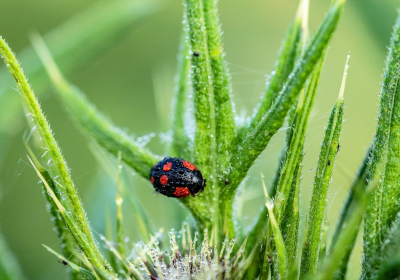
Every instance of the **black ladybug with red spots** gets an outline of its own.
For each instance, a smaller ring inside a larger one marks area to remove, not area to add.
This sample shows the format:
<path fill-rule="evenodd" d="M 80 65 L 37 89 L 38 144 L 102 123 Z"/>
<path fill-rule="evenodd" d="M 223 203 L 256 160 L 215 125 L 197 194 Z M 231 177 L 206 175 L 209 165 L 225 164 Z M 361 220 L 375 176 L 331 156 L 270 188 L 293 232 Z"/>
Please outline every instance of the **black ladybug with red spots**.
<path fill-rule="evenodd" d="M 203 191 L 206 185 L 206 181 L 195 165 L 183 159 L 166 157 L 155 165 L 151 170 L 149 176 L 150 180 L 156 191 L 169 197 L 183 198 L 190 195 L 194 196 Z"/>

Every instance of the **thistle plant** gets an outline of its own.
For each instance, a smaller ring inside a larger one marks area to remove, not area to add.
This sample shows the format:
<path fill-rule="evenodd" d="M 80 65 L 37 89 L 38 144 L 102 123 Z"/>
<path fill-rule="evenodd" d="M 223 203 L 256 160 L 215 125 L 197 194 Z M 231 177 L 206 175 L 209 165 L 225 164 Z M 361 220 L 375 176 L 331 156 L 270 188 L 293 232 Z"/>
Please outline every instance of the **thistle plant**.
<path fill-rule="evenodd" d="M 59 69 L 52 52 L 38 33 L 31 36 L 32 43 L 62 103 L 76 123 L 96 144 L 95 152 L 115 179 L 117 190 L 115 201 L 117 208 L 116 222 L 117 236 L 93 233 L 67 164 L 47 120 L 20 64 L 4 39 L 0 36 L 0 54 L 16 83 L 27 110 L 29 122 L 41 138 L 39 146 L 46 149 L 45 157 L 36 157 L 38 144 L 26 139 L 29 161 L 40 179 L 57 236 L 61 244 L 61 253 L 45 245 L 46 249 L 67 266 L 70 279 L 322 279 L 343 279 L 363 218 L 364 227 L 362 279 L 392 279 L 400 277 L 399 231 L 400 221 L 400 199 L 398 146 L 399 108 L 400 18 L 393 31 L 380 97 L 379 116 L 374 140 L 354 180 L 332 239 L 326 233 L 329 189 L 340 144 L 344 114 L 345 83 L 348 72 L 350 55 L 345 59 L 342 83 L 338 88 L 338 97 L 331 111 L 322 141 L 312 189 L 309 212 L 303 224 L 299 201 L 305 186 L 301 181 L 306 133 L 329 45 L 339 21 L 346 0 L 333 0 L 330 9 L 314 35 L 310 36 L 308 30 L 308 0 L 301 0 L 295 17 L 287 32 L 274 67 L 255 113 L 244 124 L 238 125 L 232 97 L 229 72 L 224 57 L 219 19 L 215 0 L 184 0 L 184 16 L 172 121 L 172 136 L 168 154 L 156 155 L 107 118 L 85 97 L 84 93 L 68 81 Z M 121 170 L 126 167 L 150 182 L 149 171 L 165 156 L 193 162 L 207 180 L 206 188 L 201 193 L 183 198 L 172 198 L 189 210 L 192 216 L 178 231 L 172 229 L 167 236 L 161 230 L 157 231 L 143 212 L 138 201 L 129 192 Z M 249 170 L 277 132 L 287 123 L 285 144 L 273 182 L 267 186 L 261 174 L 265 205 L 248 231 L 240 227 L 234 211 L 240 189 Z M 135 224 L 143 239 L 129 247 L 125 243 L 123 203 L 130 200 L 135 217 Z M 185 118 L 191 94 L 194 107 L 195 132 L 192 138 Z M 99 247 L 98 238 L 107 250 L 108 259 Z M 51 160 L 52 165 L 42 164 L 43 159 Z"/>

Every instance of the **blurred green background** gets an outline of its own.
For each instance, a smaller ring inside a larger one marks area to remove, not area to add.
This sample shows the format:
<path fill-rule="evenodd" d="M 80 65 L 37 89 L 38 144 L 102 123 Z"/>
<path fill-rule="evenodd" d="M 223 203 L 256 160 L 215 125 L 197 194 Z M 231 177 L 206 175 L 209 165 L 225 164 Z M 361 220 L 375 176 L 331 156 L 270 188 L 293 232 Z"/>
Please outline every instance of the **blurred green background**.
<path fill-rule="evenodd" d="M 305 149 L 306 155 L 303 176 L 302 212 L 307 211 L 315 166 L 326 121 L 338 93 L 347 52 L 351 52 L 350 67 L 345 94 L 346 120 L 341 138 L 341 147 L 329 196 L 329 217 L 331 234 L 352 180 L 373 137 L 377 112 L 378 95 L 391 28 L 395 21 L 400 4 L 393 0 L 349 0 L 329 51 L 316 101 L 308 129 Z M 91 101 L 118 125 L 138 136 L 156 133 L 147 147 L 165 156 L 165 136 L 170 128 L 169 117 L 176 65 L 176 58 L 181 30 L 183 4 L 178 0 L 163 0 L 158 12 L 141 19 L 131 26 L 120 39 L 113 41 L 107 49 L 74 71 L 68 78 L 85 92 Z M 22 137 L 29 129 L 20 109 L 21 122 L 7 122 L 5 129 L 10 131 L 7 142 L 0 147 L 4 156 L 0 160 L 0 228 L 10 249 L 15 255 L 27 279 L 66 279 L 63 266 L 42 247 L 42 243 L 59 250 L 36 174 L 27 163 Z M 220 0 L 219 7 L 224 36 L 226 57 L 232 76 L 233 93 L 238 116 L 250 116 L 264 87 L 266 76 L 271 70 L 282 39 L 298 5 L 298 0 L 263 1 L 249 0 Z M 40 100 L 72 172 L 95 232 L 103 233 L 107 210 L 114 213 L 115 182 L 107 176 L 90 151 L 88 139 L 76 129 L 56 97 L 49 89 L 48 94 Z M 2 0 L 0 11 L 0 32 L 17 54 L 30 45 L 29 35 L 33 30 L 44 34 L 99 1 L 89 0 L 62 2 L 58 1 Z M 272 179 L 282 145 L 282 137 L 286 132 L 282 129 L 252 169 L 242 189 L 240 200 L 243 206 L 238 209 L 244 226 L 248 226 L 263 203 L 259 172 L 263 172 L 268 180 Z M 188 212 L 172 199 L 156 195 L 148 183 L 127 170 L 132 180 L 129 186 L 148 213 L 154 225 L 168 230 L 173 227 L 178 228 Z M 310 30 L 312 35 L 329 7 L 330 0 L 310 0 Z M 131 243 L 139 241 L 130 207 L 125 208 L 126 231 Z M 354 254 L 349 279 L 358 277 L 361 247 L 357 246 Z M 1 81 L 11 77 L 0 77 Z"/>

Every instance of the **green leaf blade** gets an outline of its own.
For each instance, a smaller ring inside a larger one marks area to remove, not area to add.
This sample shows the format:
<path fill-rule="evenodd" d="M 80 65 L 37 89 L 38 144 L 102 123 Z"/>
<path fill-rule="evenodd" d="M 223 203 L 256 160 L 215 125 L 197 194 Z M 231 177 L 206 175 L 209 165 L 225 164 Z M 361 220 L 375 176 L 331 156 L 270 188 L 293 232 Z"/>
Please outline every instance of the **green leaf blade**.
<path fill-rule="evenodd" d="M 306 279 L 310 276 L 314 275 L 320 261 L 321 249 L 325 246 L 321 245 L 324 228 L 324 223 L 326 219 L 326 205 L 328 189 L 331 181 L 336 157 L 338 153 L 339 141 L 342 128 L 344 109 L 344 104 L 343 97 L 349 64 L 348 64 L 350 56 L 348 54 L 346 62 L 339 96 L 331 112 L 325 134 L 322 144 L 314 180 L 312 198 L 310 204 L 310 212 L 308 222 L 308 231 L 302 257 L 300 279 Z"/>
<path fill-rule="evenodd" d="M 60 176 L 61 184 L 65 189 L 67 196 L 68 203 L 73 216 L 77 223 L 79 228 L 87 239 L 89 246 L 93 253 L 92 257 L 92 261 L 96 261 L 98 264 L 102 263 L 102 267 L 107 266 L 107 262 L 100 253 L 95 241 L 84 210 L 76 189 L 73 183 L 68 167 L 59 147 L 52 133 L 50 126 L 41 109 L 41 107 L 26 78 L 19 63 L 9 47 L 0 35 L 0 54 L 17 84 L 19 91 L 26 106 L 31 115 L 39 133 L 40 134 L 57 171 Z"/>
<path fill-rule="evenodd" d="M 211 163 L 217 159 L 210 160 L 215 156 L 215 125 L 214 102 L 212 83 L 212 75 L 207 43 L 207 35 L 205 27 L 205 19 L 202 0 L 185 0 L 186 11 L 186 16 L 189 28 L 189 38 L 191 50 L 191 63 L 192 67 L 191 72 L 194 93 L 195 115 L 196 123 L 195 142 L 194 155 L 195 163 L 202 167 L 205 174 L 210 175 L 212 170 Z"/>
<path fill-rule="evenodd" d="M 296 66 L 275 102 L 267 114 L 260 121 L 253 131 L 249 132 L 243 142 L 239 144 L 233 153 L 236 155 L 232 160 L 232 168 L 229 176 L 232 183 L 223 190 L 223 194 L 227 200 L 231 200 L 231 196 L 234 194 L 234 190 L 246 175 L 248 170 L 268 144 L 272 137 L 282 125 L 289 110 L 297 98 L 307 78 L 323 55 L 324 52 L 338 23 L 344 1 L 338 1 L 333 6 L 320 27 L 317 33 Z"/>
<path fill-rule="evenodd" d="M 211 69 L 212 73 L 212 82 L 214 94 L 215 113 L 217 154 L 218 160 L 218 173 L 220 177 L 220 183 L 225 181 L 225 174 L 223 173 L 226 169 L 229 163 L 231 146 L 235 135 L 235 126 L 233 110 L 233 105 L 230 94 L 231 88 L 230 81 L 224 56 L 221 40 L 221 34 L 220 25 L 217 13 L 216 2 L 215 0 L 203 0 L 205 20 L 205 25 L 207 32 L 207 43 Z"/>
<path fill-rule="evenodd" d="M 358 203 L 353 203 L 350 208 L 352 215 L 348 216 L 345 222 L 346 227 L 342 228 L 335 245 L 330 252 L 329 257 L 325 259 L 324 263 L 318 268 L 318 274 L 312 279 L 321 280 L 329 280 L 334 278 L 334 274 L 341 265 L 341 261 L 349 246 L 352 246 L 354 233 L 359 227 L 362 221 L 363 216 L 368 205 L 374 192 L 375 188 L 370 188 L 359 193 Z"/>
<path fill-rule="evenodd" d="M 87 133 L 101 146 L 110 153 L 117 157 L 120 151 L 122 155 L 122 160 L 130 166 L 139 174 L 147 180 L 149 171 L 159 159 L 147 150 L 139 145 L 132 139 L 121 129 L 115 126 L 96 109 L 77 88 L 68 83 L 58 69 L 46 47 L 38 35 L 37 36 L 33 38 L 35 47 L 44 63 L 49 75 L 57 90 L 57 92 L 71 115 L 83 130 Z"/>
<path fill-rule="evenodd" d="M 394 220 L 397 213 L 400 209 L 398 201 L 400 198 L 400 193 L 399 176 L 400 166 L 399 162 L 400 158 L 398 147 L 400 140 L 399 122 L 400 110 L 398 100 L 400 95 L 399 91 L 400 87 L 399 74 L 400 52 L 400 18 L 398 18 L 392 36 L 381 92 L 380 108 L 375 138 L 373 144 L 370 161 L 368 168 L 369 182 L 373 178 L 382 178 L 380 183 L 365 216 L 364 240 L 363 277 L 368 277 L 375 269 L 374 261 L 380 252 L 380 246 L 384 236 L 385 236 Z"/>
<path fill-rule="evenodd" d="M 246 134 L 254 129 L 271 107 L 275 99 L 276 99 L 284 84 L 282 81 L 286 81 L 289 75 L 293 71 L 296 61 L 296 57 L 299 52 L 301 38 L 303 34 L 302 29 L 302 22 L 306 14 L 304 5 L 306 1 L 301 1 L 295 18 L 286 32 L 285 38 L 281 44 L 281 48 L 278 55 L 274 68 L 267 82 L 266 88 L 260 103 L 257 106 L 257 110 L 252 118 L 248 127 L 244 127 L 239 130 L 236 142 L 240 143 L 245 138 Z"/>

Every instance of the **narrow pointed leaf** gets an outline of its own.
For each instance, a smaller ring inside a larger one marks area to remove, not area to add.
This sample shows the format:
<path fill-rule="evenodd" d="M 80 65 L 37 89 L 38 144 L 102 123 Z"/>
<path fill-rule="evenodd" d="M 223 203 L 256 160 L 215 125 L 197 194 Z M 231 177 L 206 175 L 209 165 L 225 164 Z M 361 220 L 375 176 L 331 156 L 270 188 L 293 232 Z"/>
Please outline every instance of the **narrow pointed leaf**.
<path fill-rule="evenodd" d="M 75 241 L 68 230 L 62 218 L 56 205 L 51 197 L 47 192 L 46 187 L 44 183 L 42 183 L 43 189 L 43 193 L 46 199 L 47 203 L 47 207 L 51 217 L 54 226 L 54 230 L 59 240 L 61 246 L 62 252 L 65 257 L 68 257 L 71 262 L 77 262 L 75 258 L 70 258 L 73 254 L 77 247 Z M 46 181 L 49 186 L 53 191 L 57 198 L 61 201 L 62 199 L 60 191 L 56 186 L 56 184 L 51 175 L 49 171 L 42 166 L 34 155 L 29 146 L 26 143 L 26 147 L 30 155 L 38 170 Z M 76 279 L 78 272 L 73 269 L 69 271 L 71 279 Z"/>
<path fill-rule="evenodd" d="M 368 165 L 370 163 L 370 159 L 372 150 L 372 145 L 367 153 L 362 165 L 359 170 L 356 178 L 353 182 L 350 189 L 348 196 L 345 202 L 340 215 L 339 220 L 334 233 L 330 247 L 334 248 L 339 237 L 340 232 L 346 227 L 345 221 L 353 214 L 350 211 L 353 203 L 361 203 L 357 200 L 361 197 L 360 192 L 361 194 L 369 183 L 368 180 L 370 180 L 370 175 L 367 171 Z M 336 272 L 333 279 L 340 280 L 345 279 L 348 263 L 358 235 L 359 229 L 357 227 L 353 233 L 353 237 L 352 242 L 350 242 L 346 252 L 342 256 L 340 268 Z"/>
<path fill-rule="evenodd" d="M 221 34 L 220 25 L 217 12 L 216 0 L 202 0 L 203 4 L 205 21 L 205 27 L 207 31 L 207 43 L 211 69 L 212 75 L 212 83 L 214 95 L 216 132 L 216 139 L 218 163 L 218 174 L 220 177 L 220 184 L 225 182 L 225 176 L 224 172 L 228 166 L 231 153 L 230 151 L 235 134 L 235 127 L 233 110 L 233 106 L 230 94 L 231 91 L 230 78 L 228 74 L 227 67 L 224 57 L 223 49 L 221 41 Z"/>
<path fill-rule="evenodd" d="M 337 269 L 340 268 L 341 260 L 343 256 L 347 250 L 348 246 L 352 244 L 353 240 L 354 231 L 359 227 L 362 221 L 363 216 L 373 193 L 376 187 L 371 187 L 367 190 L 363 190 L 363 192 L 358 194 L 361 196 L 358 199 L 359 203 L 353 203 L 350 208 L 352 215 L 348 216 L 348 218 L 345 222 L 347 226 L 340 231 L 335 247 L 333 247 L 329 255 L 321 265 L 318 270 L 317 275 L 312 279 L 321 280 L 328 280 L 333 279 L 334 274 Z"/>
<path fill-rule="evenodd" d="M 277 264 L 278 269 L 279 279 L 287 279 L 287 255 L 283 238 L 277 221 L 273 212 L 273 203 L 270 199 L 266 201 L 266 206 L 268 210 L 269 214 L 269 219 L 271 226 L 273 234 L 275 246 L 276 246 L 277 256 L 278 263 Z"/>
<path fill-rule="evenodd" d="M 400 209 L 400 163 L 400 157 L 398 149 L 400 140 L 400 106 L 399 102 L 400 94 L 400 74 L 399 70 L 400 58 L 400 18 L 399 18 L 394 29 L 388 56 L 381 93 L 380 107 L 377 128 L 368 169 L 369 176 L 378 176 L 381 180 L 375 193 L 371 204 L 368 208 L 364 223 L 364 247 L 363 270 L 363 276 L 368 278 L 370 274 L 375 268 L 374 260 L 380 252 L 380 248 L 383 238 L 394 220 L 397 213 Z"/>
<path fill-rule="evenodd" d="M 282 83 L 277 82 L 280 80 L 285 80 L 283 76 L 287 77 L 293 69 L 296 57 L 301 48 L 304 52 L 305 44 L 308 38 L 308 0 L 300 1 L 299 7 L 294 22 L 287 31 L 287 35 L 282 44 L 281 53 L 279 54 L 271 80 L 267 85 L 267 90 L 265 95 L 259 105 L 259 110 L 263 111 L 262 107 L 266 108 L 265 113 L 269 109 L 279 90 L 274 90 L 274 88 L 281 87 Z M 264 208 L 250 232 L 249 237 L 249 248 L 252 248 L 263 239 L 268 223 L 268 210 Z M 286 146 L 282 151 L 279 161 L 279 165 L 269 191 L 272 198 L 275 198 L 281 174 L 286 161 L 287 153 L 287 148 L 290 144 L 293 133 L 294 126 L 290 126 L 287 132 L 286 139 Z M 293 123 L 294 113 L 290 117 L 289 123 Z M 258 111 L 252 120 L 253 123 L 259 114 Z M 283 230 L 283 236 L 287 235 L 284 228 Z M 297 172 L 298 176 L 300 176 L 302 172 Z M 295 177 L 293 181 L 298 181 Z M 299 165 L 295 168 L 298 169 Z"/>
<path fill-rule="evenodd" d="M 285 164 L 281 172 L 278 187 L 277 194 L 275 199 L 277 206 L 276 210 L 278 214 L 277 218 L 280 223 L 286 214 L 286 207 L 288 207 L 288 199 L 291 189 L 293 176 L 295 172 L 299 158 L 303 151 L 303 148 L 308 121 L 314 102 L 324 59 L 322 59 L 317 65 L 315 70 L 305 91 L 304 96 L 300 95 L 297 111 L 290 129 L 292 132 L 288 140 L 287 154 L 285 160 Z"/>
<path fill-rule="evenodd" d="M 299 158 L 299 162 L 296 166 L 295 173 L 294 171 L 290 194 L 288 200 L 288 207 L 286 211 L 287 213 L 284 223 L 281 224 L 281 229 L 284 239 L 286 251 L 287 251 L 288 267 L 289 270 L 297 270 L 298 265 L 297 261 L 298 241 L 299 236 L 300 216 L 300 210 L 299 206 L 300 198 L 300 188 L 301 174 L 303 162 L 303 154 L 301 154 Z"/>
<path fill-rule="evenodd" d="M 328 125 L 325 131 L 325 136 L 321 145 L 321 149 L 314 180 L 313 191 L 310 207 L 310 212 L 308 222 L 308 230 L 301 263 L 300 279 L 308 279 L 308 277 L 314 275 L 317 269 L 319 262 L 319 258 L 322 240 L 323 226 L 326 214 L 326 204 L 328 189 L 330 184 L 337 153 L 342 126 L 344 109 L 343 95 L 347 73 L 349 55 L 346 63 L 342 84 L 339 96 L 329 118 Z"/>
<path fill-rule="evenodd" d="M 240 129 L 236 140 L 239 143 L 245 138 L 246 134 L 255 129 L 255 128 L 262 118 L 269 110 L 277 97 L 289 75 L 294 68 L 296 61 L 296 57 L 299 51 L 299 42 L 301 41 L 302 31 L 302 22 L 305 15 L 304 12 L 304 2 L 309 0 L 301 1 L 295 18 L 287 31 L 283 41 L 273 70 L 268 78 L 265 91 L 250 122 L 249 126 Z"/>
<path fill-rule="evenodd" d="M 115 156 L 121 151 L 123 161 L 130 166 L 139 174 L 148 180 L 149 169 L 159 160 L 146 149 L 142 147 L 138 144 L 121 129 L 116 127 L 95 108 L 78 89 L 67 82 L 58 69 L 42 40 L 38 36 L 34 36 L 34 41 L 35 47 L 44 63 L 49 75 L 57 90 L 57 92 L 71 115 L 83 130 L 87 133 L 102 147 Z"/>
<path fill-rule="evenodd" d="M 305 82 L 317 63 L 321 58 L 329 42 L 336 27 L 345 1 L 336 1 L 328 14 L 325 18 L 318 31 L 307 48 L 304 54 L 299 60 L 285 85 L 280 92 L 279 96 L 266 115 L 262 118 L 253 131 L 249 132 L 246 137 L 232 153 L 236 156 L 232 158 L 232 168 L 230 169 L 229 180 L 231 182 L 223 191 L 223 201 L 231 202 L 234 196 L 235 190 L 246 175 L 248 170 L 267 145 L 272 137 L 282 125 L 289 110 L 297 98 Z"/>
<path fill-rule="evenodd" d="M 85 279 L 90 280 L 94 280 L 96 279 L 94 275 L 89 271 L 77 265 L 64 257 L 45 245 L 43 245 L 48 251 L 54 255 L 64 264 L 69 266 L 75 271 L 82 275 Z"/>
<path fill-rule="evenodd" d="M 63 157 L 60 149 L 53 135 L 49 124 L 44 116 L 39 103 L 34 94 L 14 54 L 0 35 L 0 54 L 17 84 L 18 89 L 27 108 L 31 115 L 39 133 L 40 134 L 57 171 L 60 176 L 61 183 L 65 188 L 68 204 L 71 212 L 79 227 L 85 236 L 93 251 L 93 256 L 103 267 L 108 266 L 107 263 L 100 253 L 94 238 L 81 202 L 76 189 L 74 185 L 68 168 L 66 162 Z"/>
<path fill-rule="evenodd" d="M 46 190 L 53 200 L 59 211 L 63 219 L 65 224 L 68 228 L 75 239 L 75 240 L 82 251 L 89 259 L 91 263 L 95 267 L 104 273 L 105 275 L 112 276 L 112 271 L 110 265 L 104 263 L 103 259 L 98 257 L 98 253 L 96 252 L 98 248 L 93 246 L 90 242 L 85 234 L 81 230 L 78 223 L 75 221 L 73 216 L 67 211 L 65 207 L 57 197 L 45 179 L 39 171 L 31 159 L 28 157 L 31 164 L 40 179 L 45 186 Z"/>

